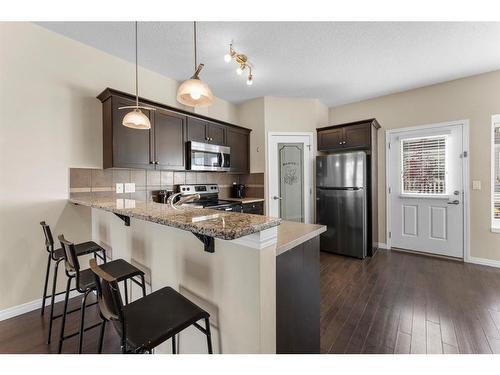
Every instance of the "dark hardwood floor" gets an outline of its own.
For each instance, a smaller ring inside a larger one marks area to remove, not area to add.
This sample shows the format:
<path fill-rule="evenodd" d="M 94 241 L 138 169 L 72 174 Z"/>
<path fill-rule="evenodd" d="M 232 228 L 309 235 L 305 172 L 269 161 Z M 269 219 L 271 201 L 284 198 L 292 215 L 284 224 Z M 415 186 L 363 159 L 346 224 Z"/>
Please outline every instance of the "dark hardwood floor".
<path fill-rule="evenodd" d="M 500 353 L 500 269 L 394 251 L 380 251 L 372 258 L 358 260 L 321 252 L 321 353 Z"/>
<path fill-rule="evenodd" d="M 321 353 L 500 353 L 500 269 L 474 265 L 394 251 L 379 251 L 374 257 L 361 260 L 321 253 Z M 0 322 L 0 353 L 56 353 L 60 321 L 55 322 L 53 340 L 51 346 L 45 343 L 48 326 L 47 314 L 42 318 L 38 310 Z M 119 339 L 108 324 L 104 346 L 104 353 L 120 353 Z M 85 333 L 84 353 L 97 353 L 98 328 Z M 73 313 L 68 320 L 67 333 L 77 330 L 79 313 Z M 74 337 L 64 343 L 64 353 L 75 353 L 78 339 Z M 87 310 L 87 325 L 98 321 L 97 308 L 93 306 Z M 77 307 L 80 299 L 73 299 L 70 304 Z M 59 312 L 62 307 L 60 303 L 56 307 Z"/>

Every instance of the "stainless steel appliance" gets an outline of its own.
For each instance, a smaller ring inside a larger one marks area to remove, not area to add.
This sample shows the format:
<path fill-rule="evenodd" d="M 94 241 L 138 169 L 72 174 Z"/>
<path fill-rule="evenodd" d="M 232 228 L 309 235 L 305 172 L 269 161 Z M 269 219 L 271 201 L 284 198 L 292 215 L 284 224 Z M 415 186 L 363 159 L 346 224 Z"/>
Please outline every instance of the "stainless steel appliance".
<path fill-rule="evenodd" d="M 201 198 L 184 204 L 193 206 L 213 209 L 225 211 L 242 212 L 242 207 L 241 203 L 222 199 L 219 199 L 219 189 L 217 184 L 198 184 L 194 185 L 178 185 L 177 190 L 182 196 L 186 195 L 199 194 Z"/>
<path fill-rule="evenodd" d="M 188 164 L 188 169 L 198 171 L 230 171 L 230 147 L 204 143 L 189 141 L 188 144 L 187 158 Z"/>
<path fill-rule="evenodd" d="M 320 235 L 320 248 L 324 251 L 360 258 L 367 257 L 367 211 L 366 178 L 367 174 L 366 167 L 366 154 L 362 152 L 351 152 L 316 157 L 316 219 L 318 224 L 327 225 L 327 231 Z"/>

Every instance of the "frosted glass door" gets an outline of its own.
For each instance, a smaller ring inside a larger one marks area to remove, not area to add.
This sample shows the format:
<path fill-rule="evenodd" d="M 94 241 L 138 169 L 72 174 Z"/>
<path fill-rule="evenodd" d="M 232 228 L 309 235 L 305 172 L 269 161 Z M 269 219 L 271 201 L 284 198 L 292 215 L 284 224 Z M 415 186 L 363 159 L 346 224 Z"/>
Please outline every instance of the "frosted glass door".
<path fill-rule="evenodd" d="M 303 161 L 304 143 L 278 143 L 279 178 L 280 184 L 279 192 L 280 202 L 280 217 L 285 220 L 300 222 L 304 222 L 304 204 L 303 200 L 304 184 L 304 170 Z"/>

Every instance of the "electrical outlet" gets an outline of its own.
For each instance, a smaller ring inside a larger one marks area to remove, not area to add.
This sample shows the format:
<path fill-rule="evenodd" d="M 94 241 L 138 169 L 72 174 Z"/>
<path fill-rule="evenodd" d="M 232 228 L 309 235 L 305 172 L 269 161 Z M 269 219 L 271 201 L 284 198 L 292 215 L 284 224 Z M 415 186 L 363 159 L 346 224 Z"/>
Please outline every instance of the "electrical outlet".
<path fill-rule="evenodd" d="M 119 193 L 124 193 L 124 184 L 122 183 L 116 183 L 116 193 L 121 194 Z"/>
<path fill-rule="evenodd" d="M 125 183 L 124 185 L 125 193 L 134 193 L 135 191 L 135 183 Z"/>
<path fill-rule="evenodd" d="M 473 190 L 481 190 L 481 181 L 479 180 L 473 180 L 472 182 L 472 186 Z"/>

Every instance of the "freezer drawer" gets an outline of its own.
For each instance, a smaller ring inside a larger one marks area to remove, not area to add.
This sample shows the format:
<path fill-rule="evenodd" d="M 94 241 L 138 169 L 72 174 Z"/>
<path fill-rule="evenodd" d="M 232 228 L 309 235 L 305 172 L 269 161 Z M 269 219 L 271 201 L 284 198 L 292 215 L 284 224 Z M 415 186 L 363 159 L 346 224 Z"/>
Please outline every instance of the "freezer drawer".
<path fill-rule="evenodd" d="M 360 258 L 366 257 L 367 250 L 366 239 L 367 220 L 366 217 L 366 198 L 365 189 L 353 189 L 317 188 L 316 192 L 317 214 L 317 224 L 327 225 L 327 231 L 320 235 L 320 250 Z"/>

